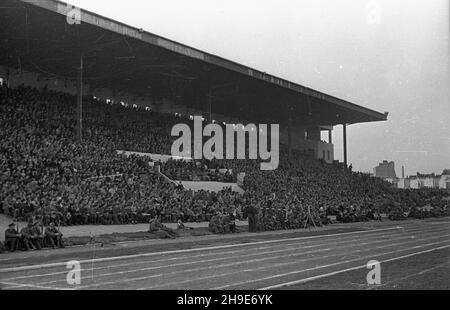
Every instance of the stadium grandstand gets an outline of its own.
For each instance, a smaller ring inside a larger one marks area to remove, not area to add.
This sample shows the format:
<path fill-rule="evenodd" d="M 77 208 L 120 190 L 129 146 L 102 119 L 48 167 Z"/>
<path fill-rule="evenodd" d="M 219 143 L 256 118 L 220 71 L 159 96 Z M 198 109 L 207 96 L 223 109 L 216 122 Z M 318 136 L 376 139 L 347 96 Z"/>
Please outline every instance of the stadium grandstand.
<path fill-rule="evenodd" d="M 0 167 L 2 213 L 19 220 L 38 218 L 46 225 L 54 221 L 63 226 L 93 224 L 103 225 L 145 223 L 159 214 L 164 222 L 211 222 L 213 232 L 226 232 L 218 218 L 232 215 L 244 220 L 250 215 L 256 218 L 257 230 L 275 230 L 327 224 L 331 218 L 343 222 L 368 221 L 386 213 L 391 219 L 449 215 L 449 201 L 444 199 L 446 192 L 434 189 L 412 190 L 397 190 L 385 181 L 352 171 L 347 164 L 346 129 L 349 124 L 386 121 L 388 114 L 372 110 L 147 32 L 55 0 L 4 0 L 0 17 L 1 138 Z M 169 155 L 173 140 L 169 132 L 176 123 L 192 123 L 193 116 L 202 116 L 206 123 L 231 124 L 280 124 L 281 155 L 279 168 L 274 171 L 261 171 L 256 160 L 176 160 Z M 335 162 L 332 133 L 334 126 L 344 126 L 344 163 Z M 328 132 L 328 142 L 321 141 L 322 131 Z M 203 182 L 201 187 L 188 187 L 191 182 Z"/>

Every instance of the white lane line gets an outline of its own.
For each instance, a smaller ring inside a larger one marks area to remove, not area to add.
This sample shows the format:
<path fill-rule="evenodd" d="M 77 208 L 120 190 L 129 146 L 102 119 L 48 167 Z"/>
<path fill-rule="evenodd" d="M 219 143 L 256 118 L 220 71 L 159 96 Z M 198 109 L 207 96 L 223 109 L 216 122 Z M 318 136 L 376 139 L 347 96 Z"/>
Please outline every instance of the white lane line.
<path fill-rule="evenodd" d="M 432 271 L 443 267 L 450 264 L 450 262 L 447 262 L 440 264 L 431 268 L 425 269 L 413 274 L 384 283 L 379 285 L 375 285 L 367 288 L 367 290 L 377 289 L 381 287 L 395 283 L 409 279 L 414 277 L 419 276 Z"/>
<path fill-rule="evenodd" d="M 145 288 L 139 288 L 139 290 L 146 289 L 152 289 L 158 287 L 162 287 L 172 285 L 182 284 L 196 281 L 201 280 L 226 276 L 234 274 L 240 274 L 244 272 L 248 272 L 273 268 L 277 267 L 290 265 L 297 264 L 304 261 L 309 261 L 318 259 L 317 257 L 314 257 L 306 259 L 298 260 L 284 263 L 276 264 L 272 264 L 268 266 L 259 267 L 255 269 L 247 269 L 229 273 L 217 274 L 209 276 L 198 278 L 188 279 L 190 280 L 172 282 Z M 86 286 L 78 287 L 78 289 L 82 289 L 95 286 L 99 286 L 112 285 L 120 283 L 131 282 L 145 280 L 152 278 L 156 278 L 161 277 L 168 275 L 167 273 L 161 274 L 146 276 L 135 278 L 130 278 L 107 282 L 98 283 Z M 358 250 L 350 253 L 358 253 L 363 252 L 370 251 L 374 249 L 380 249 L 405 244 L 409 244 L 402 242 L 401 243 L 391 244 L 384 246 L 374 247 L 370 249 L 366 250 Z M 426 241 L 432 239 L 441 238 L 444 236 L 437 236 L 432 238 L 417 239 L 411 242 L 421 241 L 420 240 Z M 328 258 L 342 255 L 345 253 L 334 254 L 318 258 L 320 259 Z M 196 271 L 197 270 L 187 269 L 189 270 L 177 271 L 169 274 L 179 274 L 179 273 Z M 216 266 L 209 266 L 204 269 L 213 269 L 218 267 Z M 306 253 L 298 253 L 297 256 L 303 255 Z M 246 262 L 241 262 L 239 263 L 232 263 L 235 264 L 241 264 Z M 439 243 L 445 242 L 447 240 L 438 242 Z M 359 244 L 354 246 L 360 246 Z M 280 257 L 286 257 L 285 255 Z"/>
<path fill-rule="evenodd" d="M 190 259 L 202 257 L 232 254 L 251 251 L 255 251 L 289 245 L 297 245 L 294 247 L 286 248 L 276 251 L 257 252 L 252 254 L 246 255 L 244 256 L 260 255 L 287 251 L 291 249 L 308 248 L 339 244 L 344 244 L 348 242 L 357 242 L 361 240 L 367 240 L 382 238 L 386 236 L 390 236 L 393 237 L 392 233 L 388 233 L 384 234 L 371 235 L 368 239 L 365 237 L 353 239 L 345 239 L 345 241 L 338 242 L 324 243 L 314 245 L 306 246 L 296 243 L 285 244 L 272 246 L 268 246 L 249 249 L 245 249 L 228 252 L 215 252 L 190 256 L 185 256 L 161 259 L 149 261 L 150 260 L 140 261 L 131 263 L 112 265 L 93 268 L 94 270 L 107 269 L 111 269 L 121 267 L 125 267 L 143 264 L 162 262 L 166 262 L 174 260 Z M 68 273 L 65 271 L 60 271 L 62 272 L 58 272 L 12 277 L 4 280 L 12 280 L 27 279 L 41 277 L 55 276 Z M 224 257 L 222 256 L 221 260 L 234 258 L 242 256 L 231 256 Z M 426 231 L 426 233 L 441 232 L 440 228 L 435 230 Z M 407 232 L 409 234 L 416 232 L 421 232 L 423 231 L 418 229 L 416 230 Z M 395 237 L 400 237 L 405 236 L 406 232 L 402 232 Z M 79 271 L 92 271 L 91 267 L 86 269 L 82 269 Z M 191 264 L 202 262 L 205 261 L 195 261 Z M 413 236 L 409 236 L 407 237 L 414 238 Z M 161 267 L 167 267 L 166 265 Z"/>
<path fill-rule="evenodd" d="M 28 287 L 28 285 L 26 284 L 22 284 L 7 282 L 0 282 L 0 285 L 6 285 L 9 287 L 1 287 L 2 290 L 18 288 L 23 287 Z"/>
<path fill-rule="evenodd" d="M 431 222 L 429 223 L 433 225 L 444 224 L 450 224 L 450 221 L 446 221 L 444 222 Z M 450 227 L 449 228 L 450 230 Z"/>
<path fill-rule="evenodd" d="M 3 287 L 2 290 L 13 290 L 21 288 L 30 288 L 50 290 L 63 290 L 65 289 L 55 287 L 51 287 L 39 285 L 31 284 L 22 284 L 9 282 L 5 282 L 1 281 L 0 284 L 7 285 L 10 287 Z"/>
<path fill-rule="evenodd" d="M 192 251 L 198 251 L 210 249 L 212 250 L 216 249 L 241 246 L 246 245 L 252 245 L 260 243 L 279 242 L 285 240 L 294 240 L 309 239 L 323 237 L 341 236 L 344 235 L 362 233 L 374 232 L 399 229 L 399 230 L 424 228 L 423 227 L 426 223 L 420 223 L 417 221 L 412 222 L 407 222 L 405 227 L 399 226 L 392 226 L 388 228 L 378 229 L 373 229 L 378 226 L 360 227 L 362 226 L 354 226 L 355 229 L 368 229 L 359 231 L 342 233 L 318 235 L 314 236 L 291 238 L 272 240 L 251 242 L 240 244 L 218 246 L 216 247 L 209 247 L 190 249 L 186 249 Z M 177 254 L 184 250 L 175 250 L 172 251 L 149 253 L 103 258 L 98 258 L 97 262 L 112 260 L 128 259 L 129 258 L 162 254 L 160 255 Z M 0 269 L 0 273 L 5 272 L 17 271 L 35 269 L 40 269 L 54 267 L 64 266 L 64 262 L 58 262 L 58 263 L 34 265 L 30 266 L 14 267 L 17 268 L 22 268 L 24 269 L 10 270 L 14 268 L 6 268 Z M 297 230 L 287 230 L 275 232 L 269 235 L 276 235 L 288 233 L 293 235 Z M 335 224 L 333 225 L 336 229 L 343 228 L 349 228 L 353 227 L 345 224 Z M 50 254 L 56 252 L 53 250 L 45 250 L 41 253 L 48 253 Z M 9 261 L 13 258 L 1 258 L 0 262 L 5 261 Z M 114 244 L 131 243 L 131 241 L 127 241 L 123 242 L 118 242 Z M 450 223 L 450 222 L 434 222 L 436 225 L 442 223 Z M 80 248 L 84 246 L 72 246 L 69 248 Z M 93 259 L 85 261 L 87 262 L 91 263 Z M 252 235 L 242 236 L 245 237 L 252 237 Z M 209 240 L 214 240 L 212 236 Z M 136 243 L 140 241 L 132 241 Z M 301 232 L 301 229 L 296 232 Z M 231 237 L 226 239 L 233 239 Z M 223 241 L 221 239 L 217 241 Z M 83 263 L 84 261 L 79 261 Z"/>
<path fill-rule="evenodd" d="M 368 242 L 355 244 L 353 239 L 348 241 L 340 242 L 335 242 L 305 247 L 302 246 L 294 248 L 289 248 L 275 251 L 271 251 L 228 257 L 224 257 L 213 259 L 189 262 L 143 268 L 115 272 L 95 275 L 96 279 L 103 277 L 120 275 L 138 272 L 167 268 L 203 263 L 232 259 L 237 258 L 241 259 L 245 257 L 258 256 L 273 253 L 286 252 L 301 249 L 312 248 L 322 246 L 344 244 L 350 242 L 354 244 L 347 247 L 340 248 L 340 250 L 351 248 L 357 246 L 386 242 L 386 240 L 381 240 L 377 241 L 371 240 Z M 271 256 L 260 259 L 247 260 L 240 262 L 236 262 L 229 264 L 215 265 L 207 267 L 197 268 L 157 275 L 154 277 L 165 275 L 196 271 L 212 269 L 213 268 L 220 268 L 269 260 L 290 257 L 301 256 L 307 254 L 313 254 L 321 252 L 331 251 L 333 248 L 326 248 L 317 250 L 299 253 L 295 253 L 287 255 L 286 254 L 275 256 Z M 429 240 L 429 238 L 423 239 L 417 239 L 411 236 L 404 236 L 402 237 L 398 236 L 398 238 L 392 238 L 388 241 L 396 241 L 406 239 L 414 239 L 412 242 L 415 242 L 419 240 Z M 63 282 L 65 280 L 52 280 L 54 281 L 40 282 L 40 284 L 45 284 L 45 285 Z M 405 244 L 405 242 L 400 242 L 389 246 L 396 245 Z M 438 231 L 432 233 L 428 233 L 429 237 Z M 440 238 L 443 236 L 439 235 L 435 238 Z"/>
<path fill-rule="evenodd" d="M 299 284 L 318 279 L 327 277 L 338 274 L 356 270 L 364 268 L 368 268 L 366 264 L 364 265 L 358 266 L 324 274 L 295 281 L 288 282 L 279 284 L 258 289 L 259 290 L 268 290 L 288 286 Z M 427 250 L 417 252 L 402 256 L 389 259 L 381 260 L 380 263 L 384 263 L 398 260 L 403 259 L 414 256 L 431 252 L 444 249 L 450 247 L 450 245 L 445 245 L 447 246 L 443 246 Z M 281 276 L 290 275 L 288 274 L 280 275 Z M 259 279 L 255 281 L 260 281 L 263 279 Z M 378 254 L 381 255 L 386 255 L 384 254 Z M 293 274 L 298 272 L 293 272 Z M 300 271 L 299 273 L 304 271 Z"/>
<path fill-rule="evenodd" d="M 337 237 L 345 235 L 350 235 L 360 233 L 364 233 L 384 231 L 395 230 L 401 230 L 406 232 L 406 228 L 411 230 L 417 230 L 415 231 L 423 230 L 423 225 L 414 225 L 417 223 L 406 223 L 409 225 L 405 227 L 399 226 L 391 227 L 380 229 L 370 229 L 366 230 L 342 233 L 320 235 L 305 237 L 301 237 L 291 238 L 272 240 L 251 242 L 239 244 L 233 244 L 218 246 L 198 248 L 182 250 L 177 250 L 161 252 L 147 253 L 114 257 L 100 258 L 94 260 L 94 263 L 134 258 L 145 257 L 156 255 L 164 255 L 177 254 L 185 252 L 208 250 L 224 249 L 232 247 L 239 247 L 249 245 L 253 245 L 280 242 L 292 240 L 306 240 L 324 237 Z M 5 272 L 20 271 L 34 269 L 41 269 L 55 267 L 65 266 L 65 262 L 56 262 L 58 263 L 44 264 L 0 269 L 0 273 Z M 80 263 L 92 263 L 92 259 L 88 260 L 80 260 Z M 363 227 L 354 227 L 358 229 Z M 286 233 L 284 231 L 278 234 Z"/>
<path fill-rule="evenodd" d="M 391 228 L 377 229 L 364 231 L 360 231 L 323 235 L 319 235 L 313 236 L 282 239 L 270 240 L 236 244 L 232 244 L 217 246 L 187 249 L 167 251 L 136 254 L 102 258 L 83 260 L 78 261 L 81 263 L 91 263 L 121 260 L 133 258 L 146 257 L 160 255 L 188 253 L 207 250 L 224 249 L 236 247 L 240 247 L 263 244 L 269 244 L 289 241 L 314 239 L 327 237 L 348 235 L 365 233 L 369 233 L 400 229 L 397 227 L 389 227 Z M 55 263 L 43 264 L 16 267 L 4 268 L 0 269 L 0 273 L 19 271 L 37 269 L 65 266 L 67 262 L 59 262 Z"/>
<path fill-rule="evenodd" d="M 211 290 L 218 290 L 250 283 L 262 281 L 285 276 L 314 270 L 347 263 L 364 259 L 370 257 L 390 254 L 402 252 L 412 250 L 410 249 L 420 248 L 432 245 L 440 244 L 448 241 L 446 240 L 442 241 L 420 245 L 410 248 L 403 249 L 396 251 L 392 251 L 378 254 L 376 253 L 362 257 L 358 256 L 354 259 L 343 261 L 337 263 L 326 265 L 321 266 L 317 266 L 313 268 L 304 269 L 297 271 L 290 272 L 282 274 L 278 274 L 259 279 L 248 280 L 241 282 L 235 282 L 225 285 L 218 287 L 211 288 Z M 381 246 L 375 247 L 372 249 L 379 249 L 388 248 L 399 244 L 394 244 L 387 246 Z M 282 263 L 269 267 L 269 268 L 278 267 L 289 265 L 289 263 Z M 247 270 L 242 272 L 247 272 L 269 269 L 262 267 L 251 270 Z M 364 252 L 368 252 L 363 250 L 358 250 L 351 253 L 352 254 Z M 333 257 L 331 255 L 327 257 L 321 257 L 321 259 L 326 258 Z M 343 258 L 349 256 L 354 256 L 352 255 L 348 255 Z M 290 265 L 295 264 L 296 263 L 290 263 Z M 429 240 L 428 238 L 423 240 Z M 435 239 L 434 237 L 430 239 Z"/>
<path fill-rule="evenodd" d="M 290 272 L 282 274 L 278 274 L 258 279 L 247 280 L 242 282 L 236 282 L 218 287 L 211 288 L 211 290 L 219 290 L 232 287 L 251 283 L 268 280 L 276 278 L 305 272 L 343 264 L 361 260 L 361 259 L 384 255 L 397 253 L 412 250 L 410 249 L 420 248 L 432 245 L 440 244 L 448 241 L 441 241 L 413 247 L 401 250 L 382 253 L 378 254 L 368 255 L 364 257 L 358 257 L 355 259 L 348 260 L 326 265 L 318 266 L 312 268 L 304 269 L 297 271 Z M 248 272 L 260 270 L 264 270 L 269 269 L 261 267 L 251 270 L 240 271 L 243 272 Z M 284 263 L 268 267 L 270 268 L 284 266 L 290 264 Z M 376 247 L 372 249 L 381 249 L 393 246 L 393 244 L 389 246 Z M 352 252 L 352 254 L 357 253 L 366 252 L 362 250 L 357 250 L 359 251 Z M 333 257 L 331 255 L 327 257 L 321 257 L 321 259 L 326 258 Z M 290 263 L 291 266 L 294 263 Z M 363 266 L 366 267 L 366 265 Z M 399 244 L 394 244 L 395 245 Z"/>
<path fill-rule="evenodd" d="M 227 288 L 263 281 L 271 280 L 273 279 L 302 273 L 335 266 L 358 261 L 371 258 L 375 256 L 380 256 L 399 253 L 402 252 L 434 245 L 441 244 L 449 241 L 442 241 L 438 242 L 430 243 L 409 248 L 397 251 L 393 251 L 381 253 L 375 253 L 372 255 L 367 255 L 363 257 L 359 257 L 355 259 L 343 261 L 335 263 L 324 265 L 318 266 L 311 268 L 279 274 L 262 278 L 254 279 L 241 282 L 238 282 L 218 287 L 212 289 L 215 290 Z M 312 280 L 331 275 L 337 274 L 343 272 L 362 268 L 367 266 L 363 265 L 333 272 L 325 275 L 318 276 L 307 278 L 308 280 Z M 290 285 L 301 283 L 306 279 L 302 279 L 302 280 L 287 282 L 289 286 Z M 258 289 L 260 290 L 269 289 L 273 287 L 279 287 L 276 285 L 268 287 Z M 440 249 L 450 247 L 450 245 L 444 245 L 446 246 L 435 248 L 436 249 Z"/>

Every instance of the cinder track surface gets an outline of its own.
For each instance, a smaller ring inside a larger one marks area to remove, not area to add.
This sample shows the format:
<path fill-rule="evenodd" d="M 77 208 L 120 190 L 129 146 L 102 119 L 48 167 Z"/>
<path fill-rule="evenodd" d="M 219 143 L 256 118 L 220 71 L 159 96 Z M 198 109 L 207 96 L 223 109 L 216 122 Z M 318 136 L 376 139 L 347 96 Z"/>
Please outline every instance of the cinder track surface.
<path fill-rule="evenodd" d="M 363 282 L 368 271 L 366 265 L 369 260 L 378 260 L 382 266 L 396 264 L 404 267 L 394 276 L 400 279 L 409 279 L 409 270 L 405 267 L 411 259 L 415 260 L 414 271 L 419 278 L 431 270 L 448 270 L 450 242 L 450 218 L 421 221 L 392 222 L 377 226 L 369 226 L 363 230 L 354 226 L 352 230 L 322 231 L 320 235 L 309 236 L 299 235 L 295 232 L 275 233 L 270 235 L 246 234 L 241 237 L 228 238 L 216 243 L 210 238 L 210 242 L 199 242 L 188 247 L 184 246 L 180 243 L 169 243 L 168 250 L 159 250 L 158 245 L 151 245 L 153 251 L 149 251 L 149 245 L 122 246 L 118 251 L 101 249 L 96 255 L 84 249 L 70 249 L 52 252 L 45 252 L 45 260 L 40 260 L 35 256 L 36 264 L 27 263 L 24 257 L 16 266 L 11 262 L 12 258 L 0 256 L 0 284 L 2 289 L 52 289 L 83 289 L 87 290 L 106 289 L 200 289 L 260 289 L 303 288 L 304 283 L 319 283 L 313 288 L 341 288 L 339 281 L 347 281 L 341 276 L 353 272 L 361 276 Z M 67 283 L 67 262 L 74 259 L 81 260 L 81 284 L 74 286 Z M 433 262 L 432 255 L 439 255 L 435 266 L 430 266 Z M 352 288 L 346 283 L 342 283 L 342 288 Z M 441 283 L 448 283 L 448 274 Z M 387 284 L 384 288 L 396 288 Z M 390 281 L 394 283 L 395 279 L 391 277 Z"/>

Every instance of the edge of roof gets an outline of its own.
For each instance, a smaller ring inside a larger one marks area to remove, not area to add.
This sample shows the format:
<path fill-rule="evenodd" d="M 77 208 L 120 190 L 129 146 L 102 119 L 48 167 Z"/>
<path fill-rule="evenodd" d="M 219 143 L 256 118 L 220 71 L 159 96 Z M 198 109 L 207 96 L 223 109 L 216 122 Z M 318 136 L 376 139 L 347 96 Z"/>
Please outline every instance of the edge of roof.
<path fill-rule="evenodd" d="M 57 0 L 18 0 L 24 3 L 43 8 L 56 13 L 67 16 L 73 9 L 78 9 L 80 13 L 81 21 L 113 32 L 140 40 L 146 43 L 151 44 L 175 53 L 221 67 L 268 83 L 306 95 L 364 114 L 372 118 L 372 121 L 386 121 L 388 115 L 347 101 L 312 89 L 290 81 L 280 78 L 221 57 L 200 50 L 135 27 L 131 26 L 104 16 L 74 6 L 65 2 Z"/>

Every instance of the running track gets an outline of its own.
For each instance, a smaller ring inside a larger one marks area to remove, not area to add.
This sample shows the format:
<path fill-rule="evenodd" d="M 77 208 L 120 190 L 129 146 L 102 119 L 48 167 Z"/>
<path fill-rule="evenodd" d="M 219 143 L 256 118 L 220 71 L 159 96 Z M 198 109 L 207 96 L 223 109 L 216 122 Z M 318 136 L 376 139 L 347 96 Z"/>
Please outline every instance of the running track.
<path fill-rule="evenodd" d="M 162 252 L 141 254 L 81 261 L 81 284 L 77 286 L 68 285 L 66 279 L 67 271 L 66 262 L 11 268 L 0 268 L 0 284 L 2 289 L 135 289 L 143 290 L 154 289 L 273 289 L 297 284 L 346 272 L 365 268 L 368 261 L 377 259 L 380 263 L 400 260 L 450 247 L 450 222 L 450 221 L 429 221 L 406 223 L 398 223 L 365 231 L 263 241 Z"/>

